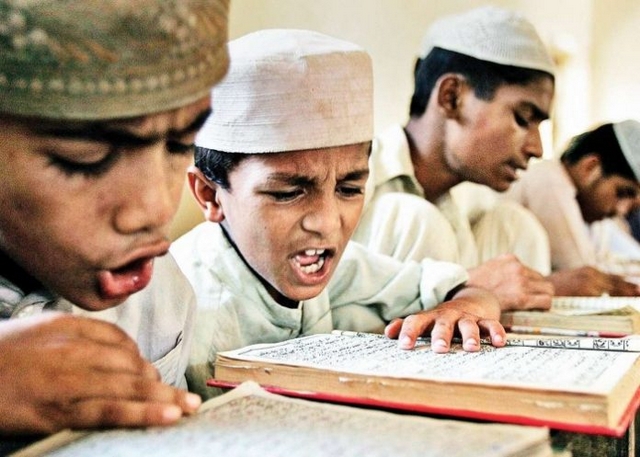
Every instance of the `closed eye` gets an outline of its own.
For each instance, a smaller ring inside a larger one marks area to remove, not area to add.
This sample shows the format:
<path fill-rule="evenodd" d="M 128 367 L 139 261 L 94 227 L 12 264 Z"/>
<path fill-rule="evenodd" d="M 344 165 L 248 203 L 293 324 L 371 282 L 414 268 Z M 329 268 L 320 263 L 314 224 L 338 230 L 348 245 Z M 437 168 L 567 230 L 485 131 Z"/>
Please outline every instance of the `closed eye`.
<path fill-rule="evenodd" d="M 519 114 L 520 113 L 515 112 L 514 115 L 516 123 L 520 126 L 526 128 L 529 126 L 530 122 L 526 118 Z"/>
<path fill-rule="evenodd" d="M 79 162 L 66 159 L 57 155 L 50 155 L 49 160 L 50 164 L 56 167 L 69 176 L 80 175 L 87 177 L 97 177 L 107 172 L 117 160 L 119 154 L 116 152 L 111 152 L 100 160 L 92 162 Z"/>
<path fill-rule="evenodd" d="M 172 154 L 193 154 L 195 148 L 195 144 L 191 143 L 192 144 L 187 144 L 179 142 L 180 141 L 168 140 L 166 146 L 168 152 Z"/>
<path fill-rule="evenodd" d="M 274 191 L 264 192 L 278 202 L 284 202 L 293 201 L 305 192 L 301 189 L 298 189 L 290 191 Z"/>
<path fill-rule="evenodd" d="M 364 186 L 346 185 L 342 185 L 337 187 L 337 192 L 341 195 L 348 198 L 353 197 L 359 196 L 364 194 Z"/>

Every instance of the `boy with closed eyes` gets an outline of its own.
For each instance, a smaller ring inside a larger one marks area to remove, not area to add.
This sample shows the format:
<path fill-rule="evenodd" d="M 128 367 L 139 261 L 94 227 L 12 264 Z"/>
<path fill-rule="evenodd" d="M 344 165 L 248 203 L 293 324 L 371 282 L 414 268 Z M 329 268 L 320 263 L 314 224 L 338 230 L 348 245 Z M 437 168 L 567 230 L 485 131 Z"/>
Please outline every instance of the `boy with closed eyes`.
<path fill-rule="evenodd" d="M 362 210 L 373 126 L 372 68 L 369 56 L 356 45 L 309 30 L 262 30 L 230 42 L 231 67 L 227 78 L 212 91 L 217 106 L 196 138 L 195 166 L 187 173 L 191 189 L 207 220 L 174 242 L 171 251 L 196 290 L 198 305 L 194 345 L 187 375 L 189 388 L 207 397 L 216 393 L 205 384 L 213 376 L 212 363 L 217 352 L 256 343 L 268 343 L 335 329 L 381 332 L 399 340 L 400 347 L 412 348 L 418 336 L 430 332 L 435 352 L 448 352 L 454 331 L 462 335 L 464 350 L 478 351 L 481 331 L 490 335 L 495 346 L 504 345 L 504 331 L 498 322 L 499 306 L 494 296 L 481 289 L 465 287 L 466 271 L 458 264 L 430 261 L 401 263 L 389 257 L 369 253 L 363 246 L 349 241 Z"/>
<path fill-rule="evenodd" d="M 636 287 L 593 268 L 552 271 L 548 233 L 530 210 L 512 201 L 489 206 L 489 210 L 466 213 L 455 191 L 460 183 L 473 183 L 480 189 L 506 192 L 533 159 L 543 156 L 539 124 L 549 117 L 555 88 L 553 59 L 532 24 L 521 14 L 494 6 L 484 6 L 440 18 L 428 28 L 414 70 L 414 90 L 409 109 L 409 120 L 403 125 L 395 125 L 375 136 L 370 163 L 371 169 L 364 214 L 353 238 L 375 251 L 402 259 L 429 257 L 459 262 L 468 268 L 469 284 L 489 289 L 498 296 L 503 310 L 550 308 L 553 295 L 591 295 L 592 283 L 603 283 L 617 295 L 636 294 Z"/>
<path fill-rule="evenodd" d="M 173 423 L 199 406 L 200 398 L 185 391 L 184 377 L 192 334 L 195 300 L 192 288 L 168 253 L 170 223 L 178 206 L 186 168 L 190 162 L 195 136 L 210 111 L 210 88 L 223 77 L 229 64 L 226 48 L 228 4 L 226 0 L 188 1 L 142 0 L 134 5 L 112 0 L 68 2 L 0 0 L 0 260 L 0 447 L 3 453 L 26 443 L 35 435 L 70 428 L 159 425 Z"/>

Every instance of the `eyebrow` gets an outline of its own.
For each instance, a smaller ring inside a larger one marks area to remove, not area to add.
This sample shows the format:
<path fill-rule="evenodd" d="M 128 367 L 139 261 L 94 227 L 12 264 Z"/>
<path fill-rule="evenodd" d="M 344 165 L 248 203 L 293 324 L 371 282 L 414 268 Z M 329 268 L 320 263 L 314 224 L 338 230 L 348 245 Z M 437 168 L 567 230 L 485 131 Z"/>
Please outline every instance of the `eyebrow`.
<path fill-rule="evenodd" d="M 197 132 L 203 126 L 212 109 L 205 109 L 189 125 L 182 129 L 170 129 L 166 134 L 139 135 L 125 128 L 118 127 L 101 122 L 91 123 L 78 126 L 45 126 L 37 128 L 38 133 L 42 134 L 55 136 L 59 138 L 74 140 L 100 142 L 129 145 L 134 147 L 151 145 L 161 140 L 166 136 L 173 137 L 179 137 Z"/>
<path fill-rule="evenodd" d="M 531 102 L 522 102 L 520 106 L 531 110 L 532 112 L 532 117 L 537 120 L 542 121 L 549 119 L 549 113 L 546 112 L 541 109 L 535 104 Z"/>
<path fill-rule="evenodd" d="M 285 173 L 274 173 L 268 177 L 267 182 L 275 182 L 282 183 L 294 186 L 306 186 L 313 185 L 316 181 L 316 179 L 307 176 Z M 343 176 L 338 178 L 338 182 L 347 181 L 354 181 L 368 178 L 369 172 L 369 168 L 363 168 L 365 169 L 355 170 L 350 172 Z"/>

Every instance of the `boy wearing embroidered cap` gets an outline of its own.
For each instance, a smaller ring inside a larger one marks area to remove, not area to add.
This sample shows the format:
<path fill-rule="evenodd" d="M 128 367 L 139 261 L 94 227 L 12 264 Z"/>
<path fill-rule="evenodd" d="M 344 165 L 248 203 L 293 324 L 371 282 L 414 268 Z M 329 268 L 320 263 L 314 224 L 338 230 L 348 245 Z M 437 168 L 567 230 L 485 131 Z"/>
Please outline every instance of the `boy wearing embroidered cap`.
<path fill-rule="evenodd" d="M 196 290 L 198 305 L 195 342 L 187 375 L 189 388 L 207 396 L 214 392 L 206 387 L 216 352 L 259 342 L 274 342 L 312 333 L 329 332 L 334 328 L 364 331 L 382 331 L 387 323 L 387 336 L 400 338 L 401 346 L 411 349 L 417 336 L 430 330 L 438 352 L 447 352 L 454 328 L 462 334 L 465 350 L 478 350 L 480 330 L 490 334 L 495 345 L 503 345 L 504 331 L 497 321 L 500 311 L 495 297 L 482 290 L 465 287 L 466 271 L 456 264 L 432 261 L 401 263 L 389 257 L 368 253 L 364 247 L 349 241 L 361 213 L 373 124 L 373 87 L 371 62 L 367 53 L 355 45 L 312 31 L 275 29 L 256 32 L 230 42 L 231 67 L 225 80 L 212 91 L 217 106 L 196 138 L 195 166 L 187 173 L 191 189 L 207 220 L 174 242 L 171 251 Z"/>
<path fill-rule="evenodd" d="M 374 140 L 365 211 L 354 239 L 377 251 L 403 258 L 426 256 L 458 261 L 469 268 L 469 284 L 486 287 L 497 295 L 503 309 L 549 308 L 554 291 L 559 292 L 557 277 L 551 274 L 550 255 L 545 231 L 530 211 L 512 202 L 503 202 L 472 222 L 450 191 L 459 183 L 470 182 L 487 186 L 498 192 L 506 191 L 532 157 L 542 157 L 539 124 L 548 117 L 554 90 L 554 64 L 533 26 L 522 16 L 507 10 L 490 6 L 443 18 L 433 24 L 426 34 L 421 55 L 415 66 L 415 88 L 410 107 L 410 119 L 404 127 L 398 125 L 382 133 Z M 410 230 L 421 233 L 420 225 L 429 225 L 430 237 L 409 238 L 395 235 Z M 400 227 L 392 209 L 399 201 L 405 216 Z M 454 244 L 457 248 L 452 257 L 443 257 L 441 246 Z"/>
<path fill-rule="evenodd" d="M 109 0 L 91 1 L 0 0 L 0 199 L 0 352 L 0 431 L 6 438 L 0 443 L 3 451 L 10 450 L 9 435 L 47 433 L 68 427 L 141 426 L 171 423 L 197 408 L 201 399 L 182 390 L 191 338 L 195 300 L 193 291 L 168 253 L 168 226 L 177 208 L 196 133 L 210 111 L 210 89 L 227 72 L 227 0 L 145 0 L 133 3 Z"/>
<path fill-rule="evenodd" d="M 598 253 L 602 256 L 588 230 L 592 223 L 618 215 L 624 216 L 638 196 L 640 175 L 640 123 L 632 119 L 615 123 L 606 123 L 573 138 L 558 160 L 546 160 L 533 164 L 504 196 L 518 202 L 533 212 L 549 234 L 553 269 L 562 271 L 588 266 L 594 267 L 599 263 Z M 590 281 L 586 286 L 592 289 L 591 295 L 613 292 L 626 286 L 622 278 L 618 278 L 619 284 L 612 289 L 608 282 Z M 632 288 L 631 293 L 640 293 L 635 285 L 627 283 Z"/>

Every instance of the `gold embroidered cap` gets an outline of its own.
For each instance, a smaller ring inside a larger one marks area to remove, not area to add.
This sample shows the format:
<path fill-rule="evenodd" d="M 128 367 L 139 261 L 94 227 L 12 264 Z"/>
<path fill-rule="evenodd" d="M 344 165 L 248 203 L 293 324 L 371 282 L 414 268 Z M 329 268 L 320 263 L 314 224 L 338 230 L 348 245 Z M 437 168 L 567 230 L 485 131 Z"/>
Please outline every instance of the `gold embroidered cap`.
<path fill-rule="evenodd" d="M 213 90 L 214 109 L 196 138 L 196 145 L 230 153 L 271 153 L 325 148 L 371 141 L 373 136 L 373 78 L 371 58 L 365 50 L 353 43 L 310 30 L 284 29 L 265 29 L 248 34 L 229 43 L 231 62 L 229 73 Z"/>
<path fill-rule="evenodd" d="M 229 0 L 0 0 L 0 112 L 16 115 L 61 119 L 92 120 L 132 117 L 178 108 L 208 95 L 212 86 L 224 76 L 230 63 L 226 46 Z"/>

